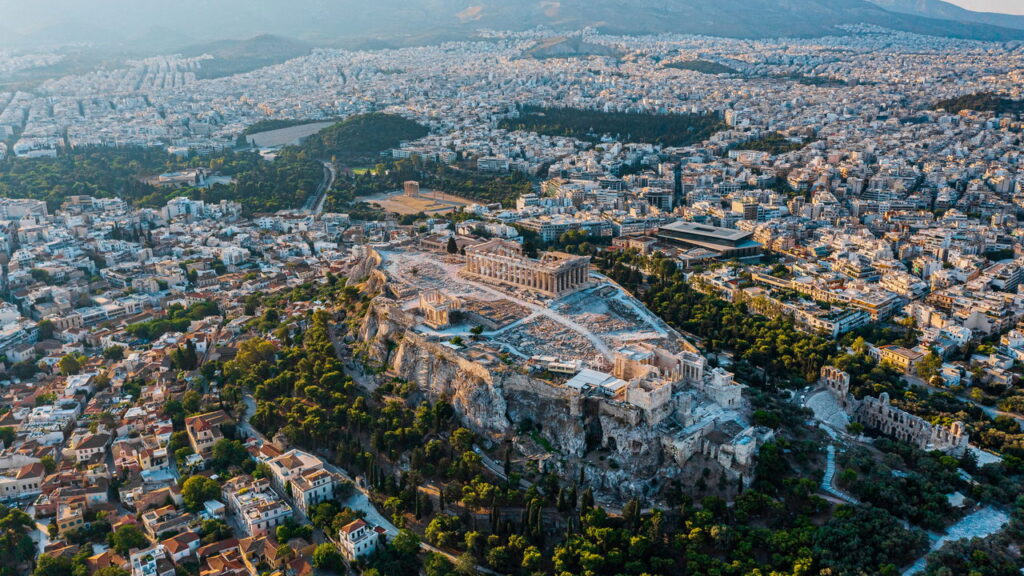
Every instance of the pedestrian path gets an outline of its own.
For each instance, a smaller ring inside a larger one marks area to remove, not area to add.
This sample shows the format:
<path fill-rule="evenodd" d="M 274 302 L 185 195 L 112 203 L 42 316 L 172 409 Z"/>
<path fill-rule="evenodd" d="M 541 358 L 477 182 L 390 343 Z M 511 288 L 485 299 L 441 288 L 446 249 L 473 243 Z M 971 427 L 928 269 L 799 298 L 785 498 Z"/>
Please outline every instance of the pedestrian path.
<path fill-rule="evenodd" d="M 909 568 L 903 572 L 903 576 L 910 576 L 920 573 L 926 568 L 927 558 L 930 553 L 939 549 L 948 542 L 976 538 L 984 538 L 1002 529 L 1010 520 L 1007 513 L 993 508 L 984 508 L 967 516 L 949 528 L 943 536 L 933 539 L 929 552 L 922 556 Z"/>
<path fill-rule="evenodd" d="M 825 474 L 823 478 L 821 486 L 822 490 L 835 497 L 854 505 L 860 503 L 856 498 L 840 490 L 834 486 L 834 480 L 836 469 L 836 450 L 834 444 L 829 444 L 827 448 L 827 462 Z"/>

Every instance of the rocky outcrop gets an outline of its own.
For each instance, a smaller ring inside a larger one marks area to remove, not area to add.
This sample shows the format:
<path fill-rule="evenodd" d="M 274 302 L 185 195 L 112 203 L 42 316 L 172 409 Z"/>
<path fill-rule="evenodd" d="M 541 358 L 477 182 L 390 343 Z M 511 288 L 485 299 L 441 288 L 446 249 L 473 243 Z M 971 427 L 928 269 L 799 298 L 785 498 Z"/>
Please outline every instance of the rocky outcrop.
<path fill-rule="evenodd" d="M 641 406 L 595 394 L 582 395 L 578 390 L 534 378 L 514 364 L 505 363 L 483 346 L 460 349 L 416 329 L 417 318 L 389 297 L 376 296 L 356 329 L 353 345 L 363 359 L 389 375 L 414 384 L 423 393 L 435 399 L 444 398 L 452 405 L 461 423 L 483 439 L 481 444 L 495 446 L 510 439 L 517 452 L 534 460 L 544 469 L 567 479 L 583 478 L 602 502 L 614 505 L 635 497 L 654 499 L 667 483 L 684 477 L 692 479 L 697 456 L 703 455 L 701 466 L 716 473 L 718 461 L 730 459 L 732 452 L 718 448 L 719 442 L 708 441 L 705 429 L 682 436 L 652 422 Z M 730 462 L 722 462 L 723 471 L 731 480 L 737 474 Z M 709 430 L 717 429 L 717 419 L 708 419 Z M 732 436 L 723 433 L 723 442 Z"/>
<path fill-rule="evenodd" d="M 465 425 L 476 432 L 494 438 L 499 437 L 507 433 L 511 426 L 507 413 L 507 407 L 501 386 L 486 369 L 473 362 L 463 359 L 442 344 L 427 341 L 419 335 L 409 332 L 404 335 L 388 362 L 389 369 L 395 376 L 416 384 L 422 390 L 433 396 L 449 398 L 456 412 Z"/>
<path fill-rule="evenodd" d="M 657 474 L 663 459 L 663 452 L 660 439 L 661 435 L 656 428 L 645 423 L 640 409 L 634 406 L 622 404 L 601 403 L 599 407 L 599 419 L 602 436 L 602 446 L 610 451 L 617 464 L 634 477 L 649 477 Z"/>
<path fill-rule="evenodd" d="M 401 341 L 415 322 L 414 318 L 400 309 L 398 305 L 392 300 L 379 296 L 373 299 L 368 311 L 358 328 L 358 346 L 369 363 L 376 366 L 384 366 L 388 363 L 391 350 L 397 343 Z"/>
<path fill-rule="evenodd" d="M 511 366 L 485 366 L 464 357 L 443 343 L 429 340 L 411 330 L 415 322 L 411 315 L 401 310 L 393 300 L 377 296 L 359 328 L 357 344 L 367 359 L 397 377 L 416 384 L 419 389 L 432 396 L 448 398 L 465 426 L 496 443 L 508 437 L 528 420 L 534 423 L 556 451 L 565 455 L 580 457 L 586 453 L 587 446 L 582 399 L 576 391 L 555 386 L 522 373 Z"/>
<path fill-rule="evenodd" d="M 379 268 L 383 261 L 381 255 L 376 251 L 368 247 L 361 247 L 361 252 L 352 265 L 347 276 L 347 286 L 355 286 L 367 280 L 373 272 L 379 272 Z"/>

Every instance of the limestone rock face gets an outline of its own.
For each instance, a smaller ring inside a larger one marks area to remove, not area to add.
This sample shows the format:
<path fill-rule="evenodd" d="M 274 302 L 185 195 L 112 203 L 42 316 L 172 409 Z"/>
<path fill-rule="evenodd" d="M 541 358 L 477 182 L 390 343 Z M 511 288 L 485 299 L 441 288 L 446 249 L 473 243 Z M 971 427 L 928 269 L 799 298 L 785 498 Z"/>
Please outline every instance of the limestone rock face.
<path fill-rule="evenodd" d="M 371 248 L 365 248 L 361 256 L 350 270 L 347 276 L 347 286 L 355 286 L 367 280 L 373 272 L 378 271 L 382 261 L 380 254 Z"/>
<path fill-rule="evenodd" d="M 359 343 L 368 360 L 375 365 L 382 366 L 388 362 L 390 349 L 394 344 L 402 340 L 408 329 L 412 327 L 414 321 L 412 317 L 402 311 L 393 300 L 377 296 L 373 301 L 359 328 Z"/>
<path fill-rule="evenodd" d="M 624 471 L 628 472 L 631 477 L 650 477 L 656 475 L 664 458 L 659 433 L 656 428 L 643 423 L 639 410 L 631 406 L 614 406 L 602 404 L 599 411 L 599 419 L 602 436 L 602 446 L 611 452 Z"/>
<path fill-rule="evenodd" d="M 512 374 L 506 381 L 509 417 L 516 427 L 528 419 L 539 429 L 541 436 L 550 440 L 553 448 L 561 455 L 576 457 L 583 457 L 588 450 L 585 424 L 582 411 L 583 401 L 576 393 L 555 387 L 545 382 L 533 379 L 521 374 Z"/>
<path fill-rule="evenodd" d="M 474 432 L 496 439 L 507 433 L 511 426 L 506 414 L 507 408 L 500 380 L 496 382 L 490 373 L 479 365 L 461 358 L 442 344 L 428 342 L 412 332 L 405 334 L 389 360 L 388 366 L 397 377 L 414 383 L 422 390 L 435 397 L 447 397 L 452 404 L 461 421 Z"/>
<path fill-rule="evenodd" d="M 416 384 L 419 389 L 436 398 L 446 398 L 452 405 L 461 423 L 478 435 L 496 444 L 513 437 L 528 419 L 554 452 L 544 462 L 544 467 L 566 478 L 578 477 L 582 467 L 586 481 L 603 501 L 615 505 L 634 497 L 651 496 L 651 479 L 663 472 L 659 467 L 666 459 L 656 429 L 643 424 L 641 412 L 633 407 L 610 408 L 607 404 L 584 398 L 571 389 L 557 387 L 519 372 L 508 366 L 486 367 L 464 358 L 444 344 L 432 342 L 405 328 L 401 314 L 382 299 L 375 303 L 361 329 L 368 355 L 380 361 L 397 377 Z M 612 469 L 588 464 L 584 459 L 594 448 L 603 448 L 602 453 L 618 465 Z M 520 447 L 532 442 L 525 434 L 515 444 Z"/>

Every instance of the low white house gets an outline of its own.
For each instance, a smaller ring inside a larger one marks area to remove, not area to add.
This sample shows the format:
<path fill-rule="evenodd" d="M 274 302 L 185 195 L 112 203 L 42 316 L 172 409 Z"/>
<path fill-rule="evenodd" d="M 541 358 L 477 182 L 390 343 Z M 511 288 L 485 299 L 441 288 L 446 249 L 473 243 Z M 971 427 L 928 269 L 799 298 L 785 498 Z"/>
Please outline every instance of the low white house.
<path fill-rule="evenodd" d="M 380 536 L 385 532 L 382 528 L 373 526 L 361 519 L 352 522 L 341 528 L 339 535 L 339 542 L 342 555 L 350 562 L 373 553 L 377 548 Z"/>

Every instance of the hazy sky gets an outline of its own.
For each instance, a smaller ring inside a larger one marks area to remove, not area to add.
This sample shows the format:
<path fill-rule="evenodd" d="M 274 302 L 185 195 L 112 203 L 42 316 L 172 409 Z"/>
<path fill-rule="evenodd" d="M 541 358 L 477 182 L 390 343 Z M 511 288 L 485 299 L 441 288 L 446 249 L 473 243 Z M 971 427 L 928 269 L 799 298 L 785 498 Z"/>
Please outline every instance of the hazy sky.
<path fill-rule="evenodd" d="M 965 8 L 978 11 L 1007 13 L 1010 14 L 1024 14 L 1024 0 L 946 0 L 952 3 L 959 5 Z"/>

